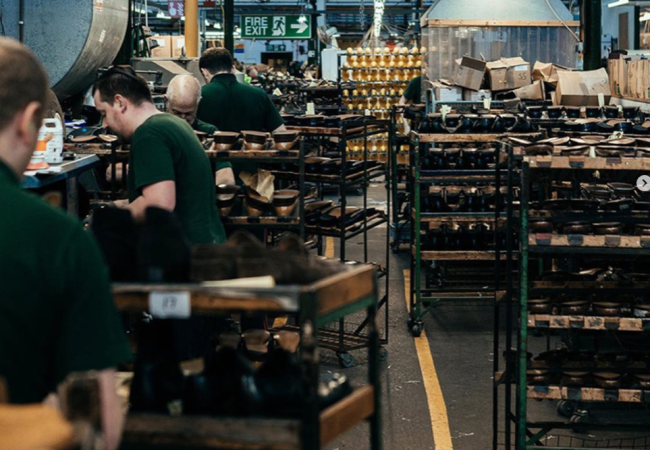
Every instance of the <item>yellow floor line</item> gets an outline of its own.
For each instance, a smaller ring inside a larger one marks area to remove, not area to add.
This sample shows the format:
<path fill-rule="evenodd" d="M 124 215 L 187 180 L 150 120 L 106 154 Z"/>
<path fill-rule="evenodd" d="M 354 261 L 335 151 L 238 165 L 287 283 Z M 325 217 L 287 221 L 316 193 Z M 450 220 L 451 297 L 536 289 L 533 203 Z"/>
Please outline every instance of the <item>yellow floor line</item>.
<path fill-rule="evenodd" d="M 446 406 L 426 334 L 424 330 L 419 338 L 414 338 L 415 344 L 422 375 L 429 408 L 435 450 L 453 450 L 453 447 Z M 409 298 L 410 288 L 410 275 L 408 270 L 404 270 L 405 294 L 407 306 L 407 310 L 410 310 Z"/>
<path fill-rule="evenodd" d="M 334 258 L 334 238 L 332 237 L 326 237 L 325 257 L 328 258 Z"/>

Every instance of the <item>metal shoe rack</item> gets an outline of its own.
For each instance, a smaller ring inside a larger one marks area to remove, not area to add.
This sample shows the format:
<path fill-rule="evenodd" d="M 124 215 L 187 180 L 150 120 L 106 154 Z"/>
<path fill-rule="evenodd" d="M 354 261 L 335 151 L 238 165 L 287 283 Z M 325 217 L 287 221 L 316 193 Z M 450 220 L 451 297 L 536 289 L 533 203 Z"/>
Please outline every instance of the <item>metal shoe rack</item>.
<path fill-rule="evenodd" d="M 317 155 L 322 156 L 332 142 L 336 145 L 336 155 L 342 159 L 341 173 L 333 175 L 315 174 L 304 174 L 305 183 L 316 184 L 319 198 L 324 198 L 326 186 L 337 188 L 341 210 L 345 211 L 349 204 L 349 191 L 356 188 L 361 190 L 362 200 L 361 208 L 366 212 L 368 207 L 368 188 L 372 180 L 380 181 L 383 177 L 386 188 L 387 205 L 390 204 L 390 192 L 388 188 L 389 170 L 388 163 L 377 166 L 369 165 L 368 137 L 388 132 L 389 121 L 365 119 L 346 123 L 339 128 L 287 126 L 290 130 L 300 131 L 305 140 L 305 145 L 311 145 Z M 330 227 L 315 225 L 305 225 L 306 236 L 313 235 L 318 236 L 318 251 L 322 256 L 324 249 L 325 237 L 338 238 L 339 256 L 342 262 L 348 260 L 348 242 L 359 236 L 363 236 L 363 263 L 369 263 L 368 231 L 388 223 L 387 212 L 379 210 L 369 215 L 364 213 L 363 220 L 352 224 L 346 224 L 343 213 L 338 225 Z M 367 333 L 368 319 L 364 318 L 359 324 L 341 319 L 336 326 L 320 329 L 320 347 L 336 352 L 341 367 L 352 367 L 357 363 L 351 351 L 365 348 L 370 344 Z M 380 346 L 388 343 L 389 316 L 388 307 L 389 281 L 389 236 L 386 232 L 385 249 L 385 261 L 383 265 L 378 264 L 378 277 L 384 279 L 384 291 L 379 300 L 379 309 L 382 315 L 383 331 L 380 335 Z M 363 140 L 363 170 L 355 173 L 348 173 L 346 164 L 349 159 L 346 149 L 350 140 Z M 277 178 L 295 178 L 296 174 L 282 171 L 273 171 Z M 387 349 L 380 347 L 380 360 L 387 359 Z"/>
<path fill-rule="evenodd" d="M 298 169 L 296 184 L 296 188 L 300 193 L 296 210 L 292 215 L 287 217 L 271 216 L 236 216 L 220 217 L 226 229 L 249 229 L 281 231 L 293 231 L 305 239 L 305 198 L 306 192 L 304 171 L 304 139 L 301 138 L 299 148 L 295 150 L 279 150 L 275 149 L 261 150 L 206 150 L 214 171 L 218 162 L 227 161 L 251 162 L 268 165 L 270 167 L 276 167 L 280 165 L 295 165 Z M 244 195 L 240 194 L 240 204 L 243 204 Z"/>
<path fill-rule="evenodd" d="M 503 292 L 499 288 L 507 274 L 501 270 L 501 260 L 506 258 L 505 247 L 500 241 L 510 242 L 510 233 L 506 227 L 506 221 L 502 215 L 506 212 L 498 205 L 506 205 L 510 213 L 513 199 L 513 189 L 502 190 L 507 186 L 502 179 L 506 172 L 511 178 L 511 167 L 503 162 L 514 160 L 511 148 L 500 142 L 511 135 L 503 134 L 423 134 L 412 131 L 411 140 L 409 182 L 410 196 L 412 200 L 411 221 L 411 280 L 409 328 L 414 336 L 419 336 L 423 329 L 423 317 L 434 307 L 442 302 L 477 301 L 500 299 Z M 422 190 L 435 186 L 494 186 L 494 207 L 482 212 L 435 212 L 423 213 L 422 208 Z M 421 156 L 433 145 L 459 144 L 462 143 L 490 143 L 495 145 L 495 166 L 481 170 L 472 169 L 462 170 L 449 169 L 433 170 L 421 170 Z M 494 247 L 480 250 L 422 250 L 422 232 L 449 224 L 467 224 L 488 223 L 495 237 Z M 422 287 L 422 272 L 425 263 L 440 273 L 436 282 L 437 288 Z M 539 138 L 541 133 L 515 134 L 511 136 L 526 138 Z M 467 280 L 482 280 L 474 286 L 468 287 Z M 495 271 L 495 277 L 486 279 L 484 274 Z M 453 275 L 459 282 L 454 283 Z"/>
<path fill-rule="evenodd" d="M 518 309 L 518 325 L 507 324 L 507 334 L 516 333 L 516 352 L 505 358 L 505 372 L 496 372 L 495 380 L 506 385 L 506 396 L 514 383 L 514 403 L 508 395 L 505 402 L 505 449 L 512 449 L 511 425 L 514 425 L 514 448 L 518 450 L 537 448 L 569 449 L 583 446 L 614 449 L 649 448 L 628 435 L 616 434 L 613 440 L 611 432 L 647 432 L 649 428 L 650 382 L 650 356 L 647 351 L 650 326 L 650 317 L 637 305 L 650 302 L 648 276 L 640 280 L 617 275 L 617 271 L 646 272 L 650 258 L 650 237 L 636 234 L 636 224 L 650 224 L 650 209 L 640 210 L 643 203 L 635 203 L 627 209 L 610 211 L 603 208 L 584 210 L 552 210 L 543 201 L 553 198 L 579 198 L 587 183 L 604 183 L 624 180 L 633 182 L 650 168 L 650 158 L 617 156 L 613 157 L 561 156 L 556 150 L 551 156 L 524 156 L 521 170 L 520 265 L 518 287 L 508 308 Z M 622 224 L 609 234 L 566 234 L 564 229 L 558 235 L 558 226 L 575 220 L 591 224 L 614 222 Z M 542 400 L 557 401 L 557 414 L 569 420 L 546 420 Z M 617 268 L 596 279 L 593 273 L 583 270 L 600 264 Z M 562 436 L 563 431 L 592 432 L 589 446 L 582 437 Z M 553 231 L 539 232 L 538 219 L 553 223 Z M 567 275 L 552 279 L 544 275 L 545 271 L 561 269 Z M 562 346 L 565 356 L 552 357 L 553 345 Z M 599 419 L 597 409 L 607 409 L 607 419 Z M 626 409 L 629 415 L 623 416 L 611 411 Z M 571 183 L 559 191 L 559 182 Z M 496 429 L 493 448 L 504 448 L 497 444 Z"/>
<path fill-rule="evenodd" d="M 263 416 L 245 416 L 169 415 L 157 413 L 130 413 L 127 417 L 121 448 L 130 449 L 182 448 L 187 449 L 271 449 L 314 450 L 322 448 L 342 433 L 365 421 L 370 423 L 371 450 L 381 450 L 381 390 L 379 384 L 378 349 L 378 336 L 376 324 L 378 286 L 374 268 L 366 266 L 332 276 L 308 286 L 280 286 L 270 289 L 248 288 L 212 288 L 199 285 L 166 285 L 118 284 L 113 286 L 113 294 L 119 310 L 131 313 L 151 312 L 155 315 L 162 310 L 167 316 L 182 319 L 187 315 L 177 315 L 183 301 L 187 301 L 192 315 L 216 316 L 234 313 L 282 313 L 297 316 L 301 337 L 299 353 L 303 373 L 304 405 L 300 418 L 283 418 Z M 319 339 L 321 327 L 355 312 L 365 312 L 368 317 L 368 385 L 354 389 L 352 393 L 324 410 L 320 411 L 318 394 L 319 376 Z"/>

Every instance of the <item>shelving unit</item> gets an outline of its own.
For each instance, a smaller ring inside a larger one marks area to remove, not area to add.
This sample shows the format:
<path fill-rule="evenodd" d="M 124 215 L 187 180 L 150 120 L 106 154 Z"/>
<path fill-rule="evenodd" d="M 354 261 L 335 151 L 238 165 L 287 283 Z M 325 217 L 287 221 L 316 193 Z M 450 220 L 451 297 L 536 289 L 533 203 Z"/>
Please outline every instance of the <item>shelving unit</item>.
<path fill-rule="evenodd" d="M 273 166 L 285 164 L 297 164 L 299 169 L 294 180 L 298 180 L 296 188 L 300 193 L 296 210 L 293 215 L 288 217 L 266 216 L 253 217 L 249 216 L 236 216 L 220 217 L 226 228 L 235 228 L 240 229 L 244 228 L 296 232 L 300 237 L 305 238 L 305 191 L 306 193 L 304 162 L 304 140 L 301 138 L 299 148 L 295 150 L 279 150 L 275 149 L 261 150 L 207 150 L 206 153 L 212 164 L 213 172 L 215 172 L 217 163 L 221 161 L 243 161 L 267 164 Z M 243 194 L 240 194 L 240 202 L 243 202 Z"/>
<path fill-rule="evenodd" d="M 244 288 L 211 288 L 200 285 L 167 285 L 115 284 L 112 290 L 119 310 L 134 313 L 149 312 L 151 292 L 161 292 L 174 296 L 182 292 L 189 296 L 191 315 L 224 315 L 236 312 L 259 313 L 281 313 L 296 316 L 301 336 L 299 355 L 303 372 L 304 406 L 300 418 L 195 416 L 189 415 L 175 417 L 150 413 L 132 413 L 127 416 L 122 446 L 127 449 L 160 448 L 171 445 L 189 449 L 248 449 L 307 450 L 320 449 L 339 435 L 366 420 L 370 422 L 370 441 L 372 450 L 381 450 L 381 391 L 379 386 L 378 351 L 378 335 L 375 323 L 377 311 L 378 287 L 375 268 L 365 266 L 329 277 L 308 286 L 280 286 L 270 289 Z M 368 385 L 356 389 L 333 405 L 320 412 L 318 405 L 319 359 L 318 354 L 320 327 L 353 313 L 366 311 L 368 322 Z"/>
<path fill-rule="evenodd" d="M 508 223 L 505 219 L 513 214 L 512 208 L 514 193 L 512 185 L 513 169 L 512 161 L 520 156 L 512 147 L 503 143 L 508 136 L 525 137 L 535 139 L 541 137 L 542 133 L 516 134 L 426 134 L 411 132 L 409 180 L 410 196 L 412 200 L 411 223 L 411 280 L 409 328 L 414 336 L 419 336 L 423 329 L 423 318 L 434 306 L 446 301 L 475 300 L 493 300 L 500 297 L 502 278 L 511 276 L 510 266 L 513 259 L 513 233 L 503 226 Z M 486 185 L 494 186 L 494 208 L 485 212 L 454 212 L 422 213 L 422 187 L 455 185 L 464 184 L 475 186 Z M 458 170 L 454 169 L 426 170 L 421 168 L 421 157 L 432 144 L 458 144 L 463 143 L 495 143 L 495 159 L 491 166 L 483 170 Z M 478 250 L 462 250 L 444 249 L 436 251 L 423 250 L 421 230 L 447 223 L 464 224 L 489 223 L 495 238 L 494 248 Z M 437 288 L 422 287 L 423 260 L 427 262 L 440 273 L 463 271 L 465 280 L 479 278 L 486 270 L 484 262 L 494 262 L 495 279 L 471 290 L 466 286 L 456 289 L 451 283 L 449 288 L 444 288 L 445 280 L 436 274 Z M 502 208 L 502 186 L 507 186 L 505 208 Z M 504 233 L 505 246 L 496 237 Z M 469 263 L 483 262 L 482 271 L 480 265 L 469 266 Z M 505 264 L 509 268 L 504 272 L 500 267 Z M 445 272 L 445 265 L 449 266 L 449 270 Z M 503 181 L 507 175 L 508 183 Z"/>
<path fill-rule="evenodd" d="M 593 404 L 639 404 L 646 410 L 650 401 L 650 390 L 629 379 L 635 374 L 650 374 L 650 366 L 634 356 L 639 349 L 638 339 L 645 339 L 650 331 L 650 317 L 635 317 L 630 306 L 648 297 L 648 283 L 605 280 L 565 281 L 549 281 L 539 277 L 546 268 L 562 268 L 573 272 L 601 262 L 614 267 L 645 267 L 650 259 L 650 242 L 645 236 L 544 233 L 533 233 L 529 227 L 531 218 L 546 218 L 555 224 L 575 220 L 590 222 L 614 221 L 627 225 L 650 223 L 650 212 L 634 211 L 554 211 L 531 209 L 531 199 L 552 195 L 551 179 L 570 180 L 574 193 L 579 193 L 581 183 L 614 181 L 623 176 L 636 176 L 646 172 L 650 162 L 647 158 L 564 157 L 555 155 L 524 157 L 521 170 L 521 233 L 520 264 L 518 289 L 514 289 L 510 308 L 518 308 L 517 347 L 516 361 L 506 359 L 505 373 L 497 372 L 497 380 L 506 383 L 506 394 L 512 379 L 515 385 L 515 409 L 510 398 L 505 401 L 506 448 L 510 448 L 510 423 L 515 424 L 514 448 L 521 450 L 536 448 L 555 430 L 574 429 L 582 431 L 595 430 L 647 431 L 647 426 L 617 421 L 613 416 L 605 424 L 590 421 L 588 411 Z M 626 362 L 609 363 L 605 360 L 582 360 L 562 359 L 554 363 L 527 354 L 533 347 L 532 334 L 545 337 L 548 351 L 553 336 L 559 336 L 569 352 L 585 352 L 594 349 L 600 355 L 607 354 L 607 337 L 618 339 L 619 333 L 624 333 L 626 345 L 618 344 L 616 353 Z M 585 300 L 587 305 L 583 312 L 564 310 L 564 306 L 551 309 L 547 312 L 531 312 L 530 299 L 539 298 Z M 568 417 L 568 421 L 540 421 L 532 418 L 530 400 L 558 400 L 557 412 Z M 594 384 L 597 378 L 590 378 L 599 372 L 613 372 L 620 375 L 619 383 L 607 388 Z M 592 302 L 609 301 L 619 306 L 606 315 L 591 310 Z M 548 371 L 548 381 L 532 381 L 527 378 L 529 370 Z M 567 371 L 587 374 L 582 381 L 558 381 Z M 576 447 L 559 444 L 552 448 L 567 449 Z M 621 444 L 606 447 L 622 450 Z M 630 351 L 637 344 L 635 352 Z"/>
<path fill-rule="evenodd" d="M 384 179 L 386 186 L 387 205 L 390 205 L 390 191 L 388 187 L 389 169 L 387 164 L 377 164 L 369 160 L 368 142 L 371 137 L 388 132 L 389 122 L 373 119 L 365 119 L 345 123 L 341 128 L 309 127 L 286 127 L 290 129 L 300 131 L 305 140 L 305 145 L 310 144 L 316 149 L 316 154 L 320 155 L 324 153 L 325 143 L 333 139 L 342 162 L 340 174 L 333 175 L 313 174 L 305 174 L 305 181 L 318 185 L 318 197 L 323 199 L 325 187 L 335 188 L 339 196 L 339 205 L 343 211 L 349 205 L 348 191 L 355 188 L 361 191 L 363 200 L 360 206 L 365 212 L 369 209 L 367 190 L 371 181 Z M 317 246 L 320 255 L 324 253 L 324 237 L 337 238 L 339 243 L 339 258 L 343 261 L 347 261 L 347 242 L 354 237 L 363 236 L 363 258 L 361 262 L 368 263 L 368 231 L 388 223 L 388 217 L 385 212 L 378 210 L 375 214 L 364 215 L 363 220 L 346 225 L 343 216 L 336 226 L 328 227 L 307 225 L 305 231 L 307 235 L 315 235 L 319 237 Z M 341 318 L 336 329 L 330 328 L 321 330 L 321 336 L 328 336 L 321 340 L 321 347 L 335 351 L 342 367 L 351 367 L 357 362 L 350 352 L 367 346 L 368 340 L 365 331 L 368 324 L 366 319 L 358 324 L 349 323 Z M 379 276 L 384 278 L 384 293 L 380 297 L 378 309 L 382 312 L 384 333 L 380 338 L 380 344 L 385 345 L 388 341 L 389 318 L 388 307 L 389 279 L 389 236 L 386 232 L 385 262 Z M 348 173 L 347 166 L 349 156 L 346 150 L 349 140 L 360 140 L 363 144 L 363 170 L 356 173 Z M 294 179 L 298 174 L 294 172 L 279 170 L 272 173 L 282 179 Z M 387 358 L 387 351 L 382 347 L 379 354 L 382 359 Z"/>

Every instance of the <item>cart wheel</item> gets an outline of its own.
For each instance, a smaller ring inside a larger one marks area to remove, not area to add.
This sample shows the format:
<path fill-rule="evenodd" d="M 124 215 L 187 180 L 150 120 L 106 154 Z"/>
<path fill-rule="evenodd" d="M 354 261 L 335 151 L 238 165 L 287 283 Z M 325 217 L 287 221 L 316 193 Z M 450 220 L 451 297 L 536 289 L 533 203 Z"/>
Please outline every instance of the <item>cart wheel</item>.
<path fill-rule="evenodd" d="M 379 361 L 383 362 L 387 360 L 388 356 L 388 351 L 387 349 L 383 347 L 379 347 L 378 356 Z"/>
<path fill-rule="evenodd" d="M 392 243 L 391 244 L 391 250 L 393 254 L 398 254 L 400 251 L 399 247 L 399 243 L 394 243 L 396 242 Z"/>
<path fill-rule="evenodd" d="M 588 421 L 587 420 L 587 413 L 584 411 L 578 411 L 573 415 L 572 415 L 569 421 L 570 423 L 575 424 L 583 424 Z M 578 433 L 585 433 L 587 432 L 583 429 L 579 428 L 572 428 L 573 432 Z"/>
<path fill-rule="evenodd" d="M 562 400 L 557 403 L 556 410 L 559 415 L 564 417 L 571 418 L 573 417 L 576 410 L 576 406 L 572 401 Z"/>
<path fill-rule="evenodd" d="M 407 321 L 407 325 L 410 330 L 413 326 L 414 322 L 414 320 L 412 316 L 408 316 Z"/>
<path fill-rule="evenodd" d="M 412 327 L 411 330 L 413 337 L 420 337 L 422 333 L 423 329 L 423 324 L 419 323 L 415 323 Z"/>
<path fill-rule="evenodd" d="M 337 353 L 338 358 L 340 366 L 344 368 L 349 368 L 353 367 L 356 363 L 355 359 L 350 353 L 344 352 L 346 353 Z"/>

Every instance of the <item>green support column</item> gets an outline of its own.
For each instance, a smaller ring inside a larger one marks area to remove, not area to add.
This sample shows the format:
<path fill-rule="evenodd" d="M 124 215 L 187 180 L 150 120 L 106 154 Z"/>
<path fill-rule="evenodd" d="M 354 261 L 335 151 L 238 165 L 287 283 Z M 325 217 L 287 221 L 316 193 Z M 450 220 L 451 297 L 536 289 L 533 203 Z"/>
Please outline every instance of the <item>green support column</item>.
<path fill-rule="evenodd" d="M 224 0 L 224 47 L 234 56 L 234 0 Z"/>
<path fill-rule="evenodd" d="M 602 30 L 602 7 L 601 0 L 582 0 L 580 19 L 582 39 L 584 43 L 584 70 L 595 70 L 601 67 L 601 50 L 600 50 Z"/>

